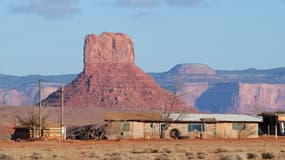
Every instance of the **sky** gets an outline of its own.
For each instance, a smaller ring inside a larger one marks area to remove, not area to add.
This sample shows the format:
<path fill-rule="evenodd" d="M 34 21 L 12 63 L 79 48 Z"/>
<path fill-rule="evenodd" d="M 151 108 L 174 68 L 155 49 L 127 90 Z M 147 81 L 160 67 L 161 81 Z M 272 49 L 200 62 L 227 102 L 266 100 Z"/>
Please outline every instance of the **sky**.
<path fill-rule="evenodd" d="M 52 75 L 78 73 L 83 70 L 83 45 L 85 35 L 92 33 L 99 34 L 106 31 L 111 32 L 122 32 L 127 34 L 133 39 L 135 50 L 135 63 L 146 72 L 162 72 L 168 70 L 177 64 L 184 63 L 199 63 L 206 64 L 215 69 L 232 70 L 240 70 L 248 68 L 254 68 L 263 69 L 281 67 L 285 67 L 285 0 L 0 0 L 0 74 L 23 75 L 37 74 Z"/>

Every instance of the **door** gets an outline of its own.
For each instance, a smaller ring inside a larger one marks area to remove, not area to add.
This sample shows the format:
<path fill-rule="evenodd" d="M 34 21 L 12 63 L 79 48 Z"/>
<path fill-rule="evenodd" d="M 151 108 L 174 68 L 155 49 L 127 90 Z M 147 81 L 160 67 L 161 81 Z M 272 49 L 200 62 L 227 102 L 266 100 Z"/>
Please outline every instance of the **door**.
<path fill-rule="evenodd" d="M 164 123 L 160 123 L 160 138 L 165 138 L 165 136 L 166 124 Z"/>

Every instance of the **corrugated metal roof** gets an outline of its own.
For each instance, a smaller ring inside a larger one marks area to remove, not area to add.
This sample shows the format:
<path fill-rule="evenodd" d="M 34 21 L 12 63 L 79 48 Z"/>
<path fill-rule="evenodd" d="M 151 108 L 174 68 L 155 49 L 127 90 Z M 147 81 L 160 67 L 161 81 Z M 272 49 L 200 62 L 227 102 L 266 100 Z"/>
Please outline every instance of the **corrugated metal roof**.
<path fill-rule="evenodd" d="M 249 115 L 243 114 L 170 114 L 170 117 L 168 117 L 174 121 L 197 122 L 202 122 L 202 119 L 215 119 L 215 121 L 232 122 L 262 122 L 263 120 L 262 116 Z"/>
<path fill-rule="evenodd" d="M 185 114 L 181 113 L 183 114 L 170 114 L 169 118 L 173 121 L 188 122 L 203 122 L 201 121 L 208 122 L 213 122 L 217 121 L 224 122 L 262 122 L 264 117 L 260 116 L 241 114 Z M 134 121 L 163 121 L 165 120 L 163 114 L 155 113 L 137 113 L 117 112 L 106 112 L 104 115 L 104 119 L 107 121 L 129 121 L 127 120 Z"/>
<path fill-rule="evenodd" d="M 118 112 L 106 112 L 105 114 L 104 112 L 104 117 L 105 121 L 123 121 L 128 121 L 126 120 L 135 121 L 161 121 L 162 119 L 162 118 L 161 114 L 157 113 L 136 113 Z"/>

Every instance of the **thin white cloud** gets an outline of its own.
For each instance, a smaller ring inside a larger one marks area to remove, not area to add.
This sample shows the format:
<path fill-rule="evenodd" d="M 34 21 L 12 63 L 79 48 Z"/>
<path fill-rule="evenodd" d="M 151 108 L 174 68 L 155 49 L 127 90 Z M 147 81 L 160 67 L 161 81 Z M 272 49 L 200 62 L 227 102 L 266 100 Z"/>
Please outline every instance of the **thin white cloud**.
<path fill-rule="evenodd" d="M 115 3 L 116 6 L 129 7 L 151 7 L 160 5 L 161 1 L 162 0 L 116 0 Z"/>
<path fill-rule="evenodd" d="M 171 6 L 185 6 L 183 7 L 192 6 L 196 6 L 200 4 L 200 3 L 204 1 L 205 0 L 165 0 L 166 3 Z"/>
<path fill-rule="evenodd" d="M 200 3 L 204 1 L 205 0 L 114 0 L 113 3 L 115 6 L 132 7 L 151 7 L 158 6 L 164 3 L 165 4 L 169 6 L 185 6 L 183 7 L 196 6 L 200 4 Z"/>
<path fill-rule="evenodd" d="M 77 6 L 78 2 L 78 0 L 26 0 L 26 4 L 16 4 L 10 5 L 9 9 L 11 13 L 17 14 L 21 13 L 30 14 L 36 14 L 43 17 L 48 18 L 62 18 L 68 16 L 73 15 L 81 11 L 79 9 Z"/>
<path fill-rule="evenodd" d="M 135 19 L 139 18 L 150 17 L 156 17 L 160 15 L 157 13 L 145 11 L 141 11 L 143 12 L 139 12 L 132 15 L 130 17 Z"/>

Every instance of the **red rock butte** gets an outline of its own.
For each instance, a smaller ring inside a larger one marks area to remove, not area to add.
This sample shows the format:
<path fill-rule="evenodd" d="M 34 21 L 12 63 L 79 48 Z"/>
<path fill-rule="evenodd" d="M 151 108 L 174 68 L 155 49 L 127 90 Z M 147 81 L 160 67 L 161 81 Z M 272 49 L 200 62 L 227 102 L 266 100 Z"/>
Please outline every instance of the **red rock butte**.
<path fill-rule="evenodd" d="M 120 64 L 124 63 L 126 64 L 131 63 L 129 64 L 134 64 L 134 49 L 133 44 L 131 40 L 127 35 L 120 33 L 109 33 L 105 32 L 98 36 L 94 34 L 87 35 L 85 39 L 84 52 L 84 70 L 85 74 L 89 74 L 89 71 L 93 71 L 95 67 L 99 64 Z"/>
<path fill-rule="evenodd" d="M 79 74 L 76 79 L 69 84 L 65 86 L 64 95 L 64 102 L 65 106 L 85 107 L 86 106 L 103 107 L 146 110 L 156 109 L 158 110 L 162 110 L 171 106 L 174 96 L 169 92 L 161 88 L 153 79 L 134 64 L 135 57 L 133 44 L 131 40 L 127 35 L 120 33 L 109 33 L 104 32 L 98 36 L 94 34 L 87 35 L 85 38 L 84 53 L 84 71 Z M 60 106 L 61 102 L 61 93 L 60 89 L 50 95 L 43 101 L 43 105 L 48 106 Z M 186 109 L 190 111 L 197 111 L 193 108 L 188 106 L 183 102 L 175 98 L 172 109 L 175 110 L 188 108 Z"/>

